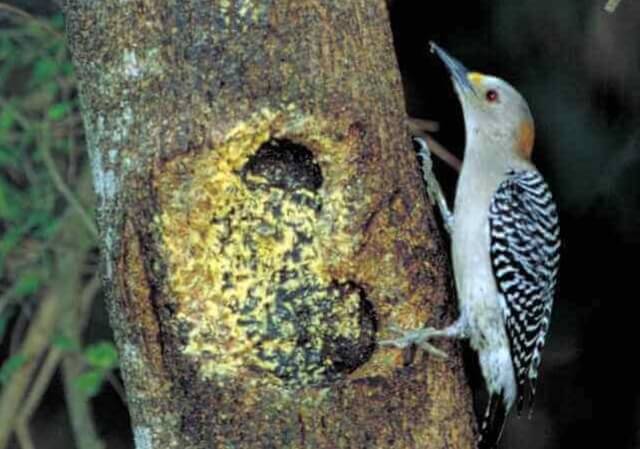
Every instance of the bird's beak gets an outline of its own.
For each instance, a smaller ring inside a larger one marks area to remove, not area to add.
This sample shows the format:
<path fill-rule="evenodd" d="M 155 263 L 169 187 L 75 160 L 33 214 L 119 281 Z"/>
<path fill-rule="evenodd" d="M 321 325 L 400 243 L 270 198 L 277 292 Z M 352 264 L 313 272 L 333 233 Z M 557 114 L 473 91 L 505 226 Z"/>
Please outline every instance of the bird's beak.
<path fill-rule="evenodd" d="M 469 80 L 469 71 L 465 66 L 456 59 L 451 56 L 435 43 L 431 40 L 430 45 L 431 52 L 436 54 L 443 62 L 450 73 L 458 94 L 462 97 L 477 96 L 477 94 L 472 84 Z"/>

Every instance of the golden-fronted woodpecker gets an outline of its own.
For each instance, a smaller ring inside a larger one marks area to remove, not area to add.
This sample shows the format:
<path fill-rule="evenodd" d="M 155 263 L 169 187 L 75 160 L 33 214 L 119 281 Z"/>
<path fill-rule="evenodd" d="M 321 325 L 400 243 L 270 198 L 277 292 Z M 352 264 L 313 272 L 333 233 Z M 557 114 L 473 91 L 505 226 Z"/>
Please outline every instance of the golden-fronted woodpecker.
<path fill-rule="evenodd" d="M 459 62 L 432 42 L 430 47 L 446 65 L 462 105 L 466 135 L 464 158 L 456 190 L 454 215 L 450 212 L 440 188 L 431 170 L 427 142 L 417 138 L 423 163 L 423 173 L 430 198 L 439 206 L 446 229 L 451 233 L 453 267 L 460 312 L 459 318 L 449 327 L 439 330 L 428 327 L 404 332 L 397 339 L 382 341 L 381 345 L 390 345 L 403 348 L 414 344 L 440 356 L 442 352 L 428 343 L 432 337 L 468 338 L 471 346 L 478 354 L 481 369 L 489 395 L 486 411 L 480 427 L 480 448 L 495 448 L 501 435 L 506 416 L 513 404 L 521 411 L 527 398 L 532 406 L 542 351 L 549 325 L 558 270 L 560 245 L 558 215 L 548 186 L 530 159 L 534 140 L 534 124 L 528 105 L 521 95 L 508 83 L 495 77 L 469 71 Z"/>

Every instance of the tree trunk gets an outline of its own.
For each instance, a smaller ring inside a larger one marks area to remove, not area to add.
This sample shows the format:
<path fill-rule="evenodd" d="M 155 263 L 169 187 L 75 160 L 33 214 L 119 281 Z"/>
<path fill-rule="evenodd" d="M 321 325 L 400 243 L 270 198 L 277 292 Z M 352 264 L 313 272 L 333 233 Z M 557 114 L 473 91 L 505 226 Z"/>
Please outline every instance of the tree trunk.
<path fill-rule="evenodd" d="M 401 85 L 384 0 L 213 0 L 126 0 L 114 1 L 66 0 L 68 35 L 80 82 L 81 98 L 96 192 L 110 314 L 119 347 L 137 448 L 473 448 L 471 403 L 457 349 L 442 343 L 452 356 L 446 361 L 420 357 L 409 361 L 400 351 L 375 347 L 391 322 L 409 328 L 425 323 L 441 325 L 453 318 L 445 251 L 427 204 L 405 127 Z"/>

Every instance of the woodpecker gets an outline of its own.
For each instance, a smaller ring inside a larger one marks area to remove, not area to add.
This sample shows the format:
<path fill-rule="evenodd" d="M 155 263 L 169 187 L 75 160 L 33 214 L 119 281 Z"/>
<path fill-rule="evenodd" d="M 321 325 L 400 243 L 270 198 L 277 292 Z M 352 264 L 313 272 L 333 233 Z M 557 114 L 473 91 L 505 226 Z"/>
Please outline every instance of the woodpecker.
<path fill-rule="evenodd" d="M 433 203 L 438 205 L 446 228 L 451 233 L 452 261 L 460 313 L 459 319 L 445 329 L 423 328 L 403 332 L 395 327 L 391 329 L 402 334 L 395 339 L 382 341 L 381 344 L 403 348 L 414 344 L 436 355 L 444 354 L 428 341 L 435 337 L 466 338 L 477 353 L 482 373 L 489 395 L 486 411 L 480 425 L 480 448 L 495 448 L 501 436 L 507 414 L 515 402 L 519 415 L 527 401 L 531 413 L 541 355 L 549 325 L 558 273 L 560 242 L 558 214 L 549 187 L 531 161 L 534 136 L 534 122 L 526 101 L 509 83 L 495 77 L 470 71 L 433 42 L 431 48 L 443 62 L 450 74 L 463 111 L 466 136 L 464 159 L 456 189 L 454 214 L 449 208 L 431 168 L 427 142 L 417 138 L 427 192 Z"/>

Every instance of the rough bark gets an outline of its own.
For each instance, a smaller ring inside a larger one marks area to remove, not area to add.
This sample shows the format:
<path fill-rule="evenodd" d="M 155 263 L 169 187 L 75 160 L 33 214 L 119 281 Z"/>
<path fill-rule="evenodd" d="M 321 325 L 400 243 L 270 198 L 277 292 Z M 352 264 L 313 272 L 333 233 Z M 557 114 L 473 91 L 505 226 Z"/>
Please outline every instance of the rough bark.
<path fill-rule="evenodd" d="M 446 361 L 417 357 L 410 364 L 399 351 L 375 347 L 390 322 L 411 328 L 427 321 L 437 326 L 453 318 L 445 253 L 426 203 L 405 128 L 401 87 L 384 0 L 208 0 L 128 0 L 114 1 L 66 0 L 68 36 L 80 81 L 82 105 L 95 184 L 111 319 L 119 347 L 137 448 L 473 448 L 472 413 L 457 349 L 442 344 L 453 355 Z"/>

